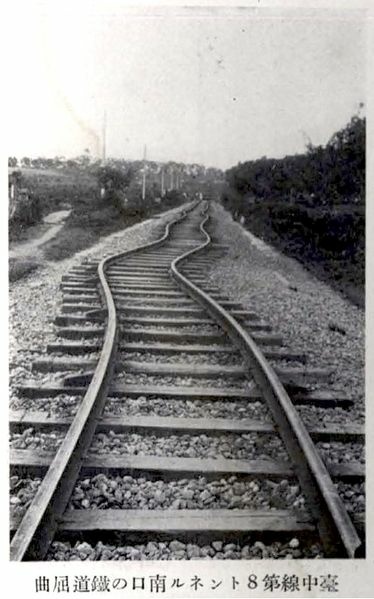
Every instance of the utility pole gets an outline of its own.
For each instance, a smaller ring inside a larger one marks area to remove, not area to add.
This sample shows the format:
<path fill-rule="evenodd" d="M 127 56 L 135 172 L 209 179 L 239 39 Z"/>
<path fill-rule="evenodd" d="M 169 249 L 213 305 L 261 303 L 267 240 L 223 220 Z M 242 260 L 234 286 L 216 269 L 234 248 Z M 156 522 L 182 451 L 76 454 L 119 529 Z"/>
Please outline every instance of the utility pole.
<path fill-rule="evenodd" d="M 106 118 L 106 110 L 104 110 L 102 126 L 102 154 L 101 161 L 102 167 L 104 167 L 106 162 L 106 123 L 107 125 Z M 102 200 L 105 196 L 105 187 L 103 184 L 100 188 L 100 197 Z"/>
<path fill-rule="evenodd" d="M 171 167 L 170 178 L 170 190 L 171 192 L 174 188 L 174 171 L 173 167 Z"/>
<path fill-rule="evenodd" d="M 107 117 L 106 110 L 104 110 L 103 118 L 102 133 L 102 164 L 104 167 L 106 160 L 106 135 Z"/>
<path fill-rule="evenodd" d="M 161 197 L 164 197 L 165 193 L 165 189 L 164 172 L 164 168 L 161 168 Z"/>
<path fill-rule="evenodd" d="M 144 149 L 143 166 L 143 173 L 142 192 L 142 199 L 144 202 L 146 195 L 146 145 L 144 145 Z"/>

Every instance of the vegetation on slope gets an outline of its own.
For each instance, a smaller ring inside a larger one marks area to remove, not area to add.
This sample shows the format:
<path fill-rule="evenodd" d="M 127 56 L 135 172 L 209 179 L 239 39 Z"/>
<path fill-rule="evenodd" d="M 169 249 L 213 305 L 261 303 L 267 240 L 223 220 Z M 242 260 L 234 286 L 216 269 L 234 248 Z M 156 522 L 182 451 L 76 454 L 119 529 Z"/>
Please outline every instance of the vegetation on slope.
<path fill-rule="evenodd" d="M 223 203 L 232 213 L 235 219 L 242 219 L 253 232 L 303 262 L 317 275 L 328 280 L 357 304 L 362 305 L 364 301 L 365 263 L 365 118 L 354 116 L 348 124 L 334 135 L 324 147 L 309 144 L 305 153 L 278 159 L 265 158 L 240 164 L 226 172 L 226 186 L 222 196 Z"/>
<path fill-rule="evenodd" d="M 73 160 L 66 160 L 60 157 L 53 159 L 32 159 L 25 157 L 19 162 L 15 157 L 9 158 L 10 177 L 17 187 L 16 199 L 10 207 L 9 236 L 11 243 L 31 239 L 39 235 L 46 226 L 41 224 L 42 217 L 51 212 L 70 208 L 71 212 L 57 236 L 43 245 L 43 259 L 60 260 L 92 245 L 101 237 L 130 226 L 162 211 L 175 207 L 193 197 L 203 183 L 223 175 L 216 169 L 208 169 L 196 164 L 188 165 L 173 163 L 161 164 L 148 161 L 146 173 L 146 197 L 142 199 L 143 162 L 109 159 L 104 167 L 87 153 Z M 39 265 L 28 256 L 21 259 L 13 258 L 10 262 L 10 277 L 13 281 Z"/>

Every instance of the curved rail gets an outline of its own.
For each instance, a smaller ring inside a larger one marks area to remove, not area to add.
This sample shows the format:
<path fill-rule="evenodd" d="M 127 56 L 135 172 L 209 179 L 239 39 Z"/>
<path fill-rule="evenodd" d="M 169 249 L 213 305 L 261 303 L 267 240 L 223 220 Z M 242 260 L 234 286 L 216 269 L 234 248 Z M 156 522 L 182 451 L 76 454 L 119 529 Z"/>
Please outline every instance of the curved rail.
<path fill-rule="evenodd" d="M 118 328 L 116 310 L 111 291 L 105 276 L 105 272 L 110 263 L 121 258 L 164 243 L 169 236 L 171 226 L 185 218 L 188 212 L 195 207 L 194 203 L 166 225 L 164 234 L 161 238 L 133 249 L 113 255 L 102 260 L 97 267 L 102 296 L 107 308 L 107 323 L 103 345 L 99 360 L 90 383 L 73 421 L 20 525 L 12 540 L 10 547 L 10 559 L 14 561 L 42 559 L 46 553 L 57 529 L 60 518 L 68 502 L 81 466 L 82 459 L 91 442 L 105 400 L 110 379 L 112 375 L 117 347 Z"/>
<path fill-rule="evenodd" d="M 323 461 L 319 455 L 309 434 L 299 416 L 289 396 L 276 373 L 252 338 L 234 318 L 212 298 L 192 282 L 178 270 L 178 265 L 185 259 L 207 247 L 212 241 L 204 226 L 210 218 L 208 214 L 200 225 L 200 230 L 207 240 L 198 247 L 188 251 L 174 260 L 171 266 L 171 272 L 174 278 L 195 300 L 199 302 L 222 327 L 241 351 L 243 357 L 266 401 L 272 413 L 279 432 L 291 458 L 302 489 L 306 496 L 311 513 L 316 522 L 320 537 L 328 556 L 345 556 L 351 558 L 355 557 L 362 543 Z M 207 205 L 205 211 L 209 210 Z"/>

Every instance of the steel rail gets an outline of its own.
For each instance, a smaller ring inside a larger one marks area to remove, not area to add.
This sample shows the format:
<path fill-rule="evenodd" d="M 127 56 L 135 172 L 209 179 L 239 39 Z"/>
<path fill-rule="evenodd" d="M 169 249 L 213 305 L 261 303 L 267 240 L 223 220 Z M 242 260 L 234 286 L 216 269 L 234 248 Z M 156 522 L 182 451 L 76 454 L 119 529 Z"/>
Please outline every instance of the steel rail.
<path fill-rule="evenodd" d="M 171 263 L 171 273 L 173 277 L 222 327 L 241 352 L 246 364 L 262 393 L 272 414 L 278 431 L 293 462 L 294 469 L 307 500 L 310 511 L 315 522 L 326 554 L 331 557 L 356 557 L 362 549 L 362 543 L 323 461 L 319 455 L 309 434 L 281 381 L 254 340 L 235 319 L 223 307 L 180 272 L 177 267 L 187 258 L 206 248 L 211 242 L 211 237 L 204 227 L 210 218 L 208 214 L 199 226 L 206 239 L 201 245 L 186 252 Z M 210 208 L 207 204 L 205 212 Z"/>
<path fill-rule="evenodd" d="M 117 348 L 118 332 L 117 314 L 111 291 L 106 278 L 105 271 L 111 263 L 121 258 L 162 244 L 168 239 L 171 226 L 184 219 L 197 204 L 196 201 L 165 226 L 165 231 L 162 237 L 154 241 L 103 259 L 98 266 L 98 274 L 101 294 L 107 310 L 107 325 L 99 360 L 89 385 L 72 423 L 48 470 L 41 483 L 10 544 L 10 561 L 42 560 L 57 530 L 59 522 L 69 500 L 81 467 L 83 458 L 90 444 L 103 408 L 113 370 Z"/>

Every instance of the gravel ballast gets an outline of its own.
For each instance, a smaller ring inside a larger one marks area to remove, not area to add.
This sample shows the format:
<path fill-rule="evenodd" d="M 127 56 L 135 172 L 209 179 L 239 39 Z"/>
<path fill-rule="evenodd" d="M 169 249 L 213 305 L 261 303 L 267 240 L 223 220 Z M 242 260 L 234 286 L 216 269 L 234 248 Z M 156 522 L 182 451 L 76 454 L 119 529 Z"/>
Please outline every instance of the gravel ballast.
<path fill-rule="evenodd" d="M 364 464 L 365 462 L 364 448 L 362 444 L 344 442 L 318 442 L 316 445 L 318 451 L 325 462 L 337 464 L 345 463 L 348 464 L 353 462 L 356 463 Z"/>
<path fill-rule="evenodd" d="M 23 517 L 26 511 L 34 497 L 41 483 L 41 479 L 37 477 L 35 478 L 30 477 L 24 478 L 16 475 L 10 476 L 10 494 L 9 498 L 10 508 L 10 516 L 17 518 Z"/>
<path fill-rule="evenodd" d="M 99 474 L 91 478 L 82 478 L 77 484 L 72 494 L 69 509 L 171 509 L 176 510 L 195 509 L 293 509 L 298 511 L 305 510 L 305 500 L 301 493 L 298 485 L 285 479 L 277 483 L 269 480 L 240 481 L 236 476 L 225 477 L 215 480 L 209 481 L 204 477 L 166 481 L 149 479 L 145 476 L 137 478 L 127 475 L 119 476 Z"/>
<path fill-rule="evenodd" d="M 180 352 L 173 354 L 168 353 L 134 352 L 122 351 L 119 355 L 122 360 L 125 360 L 139 362 L 148 362 L 184 364 L 197 364 L 230 365 L 243 365 L 243 360 L 239 353 L 218 352 L 216 353 L 211 352 L 201 353 L 190 353 Z"/>
<path fill-rule="evenodd" d="M 140 396 L 136 398 L 124 397 L 114 397 L 108 398 L 104 409 L 104 413 L 109 414 L 126 414 L 129 416 L 147 415 L 152 416 L 167 416 L 197 418 L 205 418 L 203 417 L 237 419 L 252 418 L 258 420 L 267 422 L 271 421 L 271 417 L 267 409 L 263 403 L 257 402 L 249 403 L 245 400 L 228 401 L 218 400 L 201 400 L 197 399 L 191 400 L 158 397 L 154 398 L 144 396 Z"/>
<path fill-rule="evenodd" d="M 16 396 L 12 398 L 12 409 L 15 410 L 39 411 L 46 412 L 52 415 L 71 416 L 75 414 L 82 400 L 82 396 L 72 396 L 63 394 L 52 397 L 33 398 L 23 397 L 18 397 Z"/>
<path fill-rule="evenodd" d="M 347 484 L 340 481 L 337 484 L 338 492 L 346 507 L 347 511 L 351 514 L 359 513 L 365 511 L 365 487 L 364 483 L 351 484 Z"/>
<path fill-rule="evenodd" d="M 254 433 L 240 434 L 234 434 L 230 433 L 215 435 L 170 434 L 162 435 L 127 433 L 117 433 L 110 431 L 106 433 L 97 433 L 94 437 L 90 449 L 90 454 L 133 455 L 143 456 L 150 455 L 175 457 L 219 459 L 221 457 L 228 459 L 255 459 L 288 461 L 288 456 L 280 439 L 274 435 L 270 437 Z"/>
<path fill-rule="evenodd" d="M 232 299 L 241 302 L 246 309 L 254 310 L 260 317 L 273 326 L 274 332 L 281 334 L 288 348 L 306 353 L 309 366 L 323 367 L 332 371 L 332 383 L 336 389 L 342 389 L 355 400 L 355 406 L 350 411 L 350 422 L 357 416 L 361 420 L 364 410 L 364 337 L 365 327 L 363 310 L 353 305 L 332 289 L 312 275 L 294 259 L 285 256 L 256 238 L 250 238 L 241 225 L 233 221 L 231 215 L 218 204 L 211 204 L 212 222 L 207 229 L 218 237 L 219 242 L 228 246 L 226 255 L 215 259 L 209 271 L 209 279 Z"/>
<path fill-rule="evenodd" d="M 16 433 L 14 432 L 10 434 L 10 449 L 23 449 L 32 450 L 35 455 L 43 453 L 53 454 L 57 451 L 65 436 L 66 431 L 57 430 L 49 431 L 50 432 L 37 431 L 32 428 L 28 428 L 21 433 Z"/>
<path fill-rule="evenodd" d="M 116 378 L 117 382 L 142 385 L 169 386 L 180 386 L 185 387 L 189 386 L 205 388 L 223 388 L 243 390 L 247 390 L 253 386 L 252 382 L 244 375 L 239 379 L 232 377 L 223 378 L 219 377 L 213 378 L 185 376 L 177 376 L 149 375 L 140 373 L 134 374 L 130 374 L 125 372 L 116 374 Z"/>
<path fill-rule="evenodd" d="M 177 333 L 181 334 L 184 333 L 194 333 L 219 334 L 223 332 L 217 325 L 213 324 L 193 325 L 187 324 L 179 326 L 172 326 L 172 324 L 167 326 L 161 325 L 159 324 L 156 318 L 154 323 L 135 324 L 133 323 L 129 324 L 125 323 L 126 329 L 130 331 L 136 331 L 140 329 L 149 330 L 149 329 L 154 330 Z M 123 320 L 121 317 L 120 321 L 123 325 Z"/>
<path fill-rule="evenodd" d="M 297 405 L 296 408 L 303 421 L 307 424 L 311 426 L 325 427 L 332 423 L 348 425 L 352 422 L 350 410 L 337 407 L 331 408 L 321 408 L 317 406 L 309 405 Z M 354 416 L 354 422 L 357 424 L 364 424 L 364 415 L 363 411 L 355 411 Z"/>
<path fill-rule="evenodd" d="M 99 561 L 171 560 L 195 560 L 199 559 L 236 560 L 263 559 L 269 558 L 278 559 L 290 559 L 303 558 L 316 559 L 324 557 L 320 544 L 302 544 L 297 537 L 291 537 L 285 542 L 264 543 L 260 541 L 243 543 L 228 543 L 218 537 L 208 545 L 184 542 L 178 539 L 166 542 L 159 542 L 153 538 L 148 543 L 132 545 L 116 545 L 104 544 L 100 541 L 95 545 L 79 541 L 75 543 L 56 541 L 52 544 L 47 557 L 48 561 Z"/>
<path fill-rule="evenodd" d="M 162 215 L 157 219 L 152 219 L 106 237 L 93 247 L 78 253 L 74 256 L 58 262 L 45 263 L 45 267 L 29 274 L 28 276 L 10 284 L 9 289 L 9 320 L 10 324 L 9 341 L 9 352 L 11 380 L 11 386 L 21 383 L 23 378 L 29 378 L 29 368 L 25 367 L 24 355 L 19 355 L 17 351 L 27 349 L 31 351 L 38 351 L 43 352 L 45 345 L 56 341 L 55 329 L 51 323 L 60 312 L 62 303 L 62 294 L 60 289 L 61 277 L 67 273 L 72 267 L 79 266 L 83 261 L 98 259 L 117 252 L 129 250 L 158 238 L 163 234 L 166 222 L 170 221 L 176 214 L 182 211 L 183 207 L 179 207 Z M 90 328 L 99 328 L 99 326 L 87 321 L 86 326 Z M 81 328 L 84 324 L 80 325 L 76 328 Z"/>
<path fill-rule="evenodd" d="M 207 268 L 212 283 L 245 308 L 255 312 L 273 327 L 273 333 L 281 333 L 289 349 L 306 353 L 309 366 L 332 369 L 331 384 L 355 399 L 355 406 L 348 410 L 297 406 L 298 412 L 309 426 L 323 426 L 330 422 L 335 424 L 364 423 L 363 387 L 364 333 L 363 312 L 311 275 L 296 262 L 274 251 L 260 249 L 219 205 L 213 207 L 215 219 L 209 229 L 219 233 L 219 242 L 230 246 L 227 255 L 215 259 L 211 269 Z M 42 410 L 52 414 L 74 415 L 82 399 L 61 394 L 57 397 L 29 399 L 16 397 L 15 387 L 27 379 L 41 385 L 62 381 L 67 374 L 77 374 L 84 369 L 55 372 L 48 375 L 31 371 L 32 360 L 43 355 L 46 342 L 56 342 L 56 329 L 49 324 L 61 309 L 60 277 L 73 265 L 81 263 L 83 256 L 102 258 L 105 252 L 109 254 L 148 242 L 163 233 L 165 216 L 112 235 L 96 246 L 62 262 L 49 264 L 43 269 L 12 284 L 10 289 L 11 307 L 11 409 Z M 78 481 L 70 505 L 74 509 L 220 509 L 305 509 L 305 502 L 298 485 L 289 481 L 241 481 L 234 477 L 211 481 L 200 479 L 158 481 L 154 479 L 99 475 Z M 89 453 L 93 455 L 146 455 L 216 459 L 266 459 L 289 461 L 279 437 L 273 435 L 220 433 L 216 434 L 122 434 L 111 432 L 95 434 Z M 230 559 L 323 557 L 320 546 L 304 545 L 300 539 L 291 537 L 286 543 L 251 542 L 230 544 L 219 538 L 207 545 L 190 544 L 178 539 L 161 543 L 152 538 L 148 543 L 120 545 L 54 542 L 48 555 L 48 560 Z M 104 414 L 179 416 L 198 418 L 252 418 L 267 422 L 272 421 L 265 406 L 259 402 L 183 400 L 139 396 L 107 399 Z M 247 389 L 255 387 L 250 375 L 239 378 L 224 375 L 213 378 L 135 374 L 117 374 L 114 382 L 144 385 L 183 386 Z M 199 364 L 241 364 L 241 355 L 220 353 L 167 355 L 138 352 L 121 352 L 119 358 L 140 362 Z M 67 431 L 44 432 L 29 429 L 20 433 L 12 433 L 10 446 L 16 449 L 31 449 L 36 453 L 55 453 Z M 363 445 L 356 443 L 331 442 L 318 442 L 317 448 L 323 460 L 335 463 L 364 463 Z M 40 478 L 11 479 L 11 512 L 19 517 L 27 508 L 40 484 Z M 350 513 L 363 512 L 365 505 L 364 484 L 346 485 L 338 483 L 339 493 Z M 157 316 L 154 323 L 122 325 L 134 331 L 147 328 L 182 333 L 219 333 L 217 325 L 157 326 Z M 72 361 L 80 362 L 86 358 L 71 354 Z M 86 354 L 87 360 L 98 358 L 96 353 Z M 103 327 L 87 322 L 88 329 Z M 288 360 L 273 364 L 286 367 Z"/>

